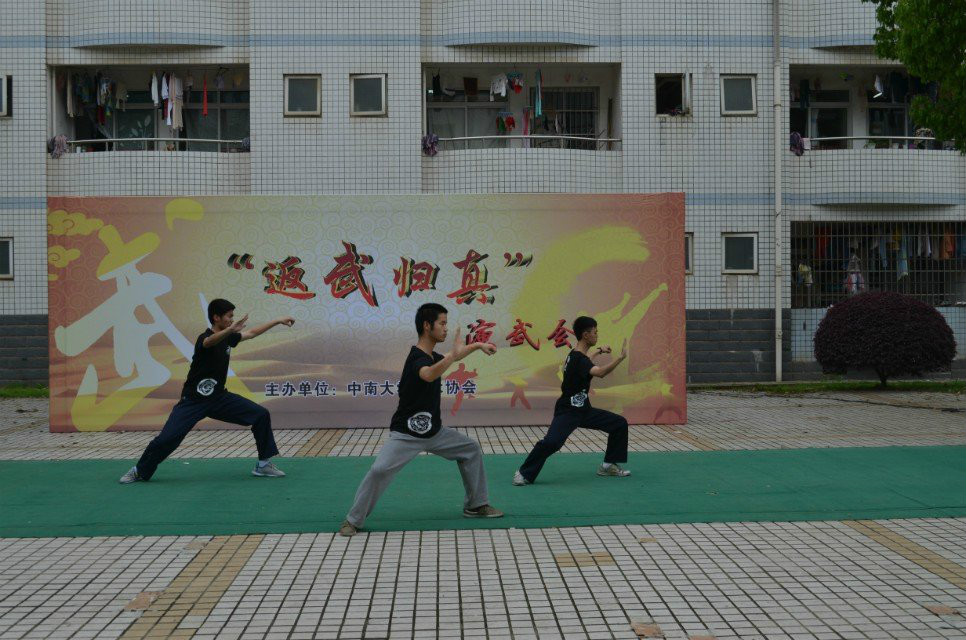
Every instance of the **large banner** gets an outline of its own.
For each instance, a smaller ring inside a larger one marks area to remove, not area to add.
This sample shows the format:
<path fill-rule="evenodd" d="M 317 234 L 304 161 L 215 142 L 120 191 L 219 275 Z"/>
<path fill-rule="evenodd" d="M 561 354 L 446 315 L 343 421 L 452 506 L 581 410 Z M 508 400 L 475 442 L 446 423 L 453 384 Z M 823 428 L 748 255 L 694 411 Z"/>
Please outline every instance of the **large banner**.
<path fill-rule="evenodd" d="M 621 413 L 633 424 L 685 422 L 684 194 L 578 195 L 522 195 L 234 197 L 51 197 L 48 216 L 51 430 L 56 431 L 159 429 L 181 392 L 196 337 L 208 328 L 207 303 L 224 297 L 236 305 L 236 318 L 249 313 L 249 328 L 282 315 L 296 318 L 294 328 L 280 326 L 233 349 L 227 387 L 269 408 L 275 428 L 386 427 L 397 404 L 398 378 L 411 345 L 416 343 L 415 311 L 423 302 L 439 302 L 448 308 L 450 330 L 460 327 L 466 341 L 492 341 L 499 349 L 492 357 L 478 351 L 452 368 L 442 380 L 444 425 L 547 425 L 560 390 L 561 364 L 575 341 L 569 327 L 578 315 L 592 315 L 598 321 L 600 342 L 617 352 L 626 338 L 629 356 L 608 378 L 594 380 L 591 404 Z"/>

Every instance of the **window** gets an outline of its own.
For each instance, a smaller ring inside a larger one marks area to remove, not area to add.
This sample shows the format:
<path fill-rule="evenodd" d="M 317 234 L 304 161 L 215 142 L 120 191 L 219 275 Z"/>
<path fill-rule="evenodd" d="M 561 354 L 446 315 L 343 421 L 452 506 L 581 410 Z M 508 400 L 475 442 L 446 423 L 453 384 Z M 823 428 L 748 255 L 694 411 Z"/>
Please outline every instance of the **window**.
<path fill-rule="evenodd" d="M 285 75 L 284 80 L 284 116 L 321 116 L 321 75 Z"/>
<path fill-rule="evenodd" d="M 427 105 L 427 132 L 435 134 L 442 139 L 472 136 L 493 136 L 489 139 L 471 140 L 444 141 L 445 148 L 456 149 L 475 149 L 505 147 L 505 143 L 496 138 L 499 134 L 497 120 L 507 109 L 507 97 L 494 94 L 491 102 L 488 88 L 471 95 L 463 89 L 436 92 L 432 89 L 427 89 L 426 97 Z"/>
<path fill-rule="evenodd" d="M 359 74 L 350 76 L 350 116 L 387 116 L 386 94 L 387 74 Z"/>
<path fill-rule="evenodd" d="M 656 115 L 685 115 L 691 113 L 691 74 L 657 74 L 655 78 Z"/>
<path fill-rule="evenodd" d="M 12 77 L 5 75 L 0 75 L 0 117 L 9 117 L 11 114 L 11 103 L 10 94 L 12 87 Z"/>
<path fill-rule="evenodd" d="M 595 150 L 597 146 L 596 140 L 598 131 L 597 122 L 599 108 L 598 103 L 599 89 L 595 87 L 580 88 L 541 88 L 542 112 L 541 117 L 531 116 L 530 130 L 532 135 L 552 135 L 582 137 L 589 138 L 588 142 L 576 140 L 556 140 L 538 139 L 532 141 L 531 147 L 544 147 Z M 532 87 L 530 94 L 530 113 L 533 114 L 537 91 Z"/>
<path fill-rule="evenodd" d="M 686 233 L 685 236 L 684 250 L 685 258 L 685 274 L 693 274 L 693 233 Z"/>
<path fill-rule="evenodd" d="M 926 304 L 962 308 L 966 302 L 966 222 L 950 220 L 886 220 L 867 219 L 860 221 L 826 221 L 792 222 L 790 230 L 790 257 L 791 303 L 793 308 L 826 308 L 853 294 L 865 291 L 892 291 L 912 296 Z"/>
<path fill-rule="evenodd" d="M 757 255 L 757 233 L 724 233 L 723 238 L 723 274 L 752 274 L 758 272 Z"/>
<path fill-rule="evenodd" d="M 97 140 L 116 139 L 116 142 L 89 143 L 86 151 L 142 151 L 165 150 L 217 152 L 222 151 L 233 152 L 247 150 L 236 142 L 249 136 L 249 104 L 250 94 L 248 90 L 217 90 L 208 85 L 208 116 L 203 115 L 203 93 L 196 82 L 194 90 L 185 93 L 183 112 L 184 129 L 173 135 L 180 139 L 157 142 L 144 139 L 172 137 L 172 133 L 166 126 L 160 111 L 154 105 L 149 91 L 130 91 L 123 109 L 113 109 L 101 125 L 96 118 L 94 106 L 77 104 L 77 115 L 73 118 L 74 138 L 78 140 Z M 237 141 L 232 143 L 197 142 L 198 139 Z"/>
<path fill-rule="evenodd" d="M 250 92 L 246 90 L 224 90 L 213 92 L 209 90 L 208 116 L 203 115 L 202 95 L 196 91 L 192 92 L 190 101 L 185 105 L 184 114 L 185 134 L 187 138 L 237 141 L 249 137 L 250 112 L 249 108 Z M 186 146 L 188 151 L 238 151 L 238 145 L 220 145 L 208 142 L 188 142 Z"/>
<path fill-rule="evenodd" d="M 757 115 L 756 84 L 756 77 L 752 75 L 721 75 L 721 115 Z"/>
<path fill-rule="evenodd" d="M 0 279 L 13 279 L 13 238 L 0 238 Z"/>

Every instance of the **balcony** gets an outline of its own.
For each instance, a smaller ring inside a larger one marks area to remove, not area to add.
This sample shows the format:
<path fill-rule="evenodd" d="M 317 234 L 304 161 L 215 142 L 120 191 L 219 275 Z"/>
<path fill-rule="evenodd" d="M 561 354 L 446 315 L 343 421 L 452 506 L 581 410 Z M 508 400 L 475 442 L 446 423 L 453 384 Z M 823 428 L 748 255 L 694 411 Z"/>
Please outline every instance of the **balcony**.
<path fill-rule="evenodd" d="M 445 143 L 456 147 L 422 159 L 422 193 L 551 192 L 557 193 L 574 192 L 614 193 L 623 191 L 623 156 L 620 149 L 620 140 L 594 141 L 598 145 L 611 145 L 615 150 L 592 150 L 576 148 L 566 148 L 566 144 L 588 144 L 587 139 L 527 139 L 523 135 L 510 138 L 485 138 L 481 137 L 445 140 Z M 553 146 L 537 146 L 545 143 Z"/>
<path fill-rule="evenodd" d="M 947 144 L 936 140 L 930 131 L 919 128 L 911 120 L 909 105 L 915 95 L 929 92 L 930 88 L 897 67 L 794 66 L 790 69 L 791 87 L 789 120 L 790 131 L 804 136 L 806 150 L 800 158 L 790 153 L 785 156 L 785 186 L 789 204 L 843 205 L 953 206 L 966 204 L 966 159 Z"/>
<path fill-rule="evenodd" d="M 551 45 L 596 46 L 600 40 L 601 22 L 607 23 L 608 14 L 615 14 L 618 4 L 593 0 L 550 0 L 513 5 L 509 11 L 506 4 L 492 0 L 442 0 L 442 16 L 440 28 L 441 44 L 448 46 L 487 45 Z M 608 13 L 606 5 L 612 5 Z"/>
<path fill-rule="evenodd" d="M 840 140 L 849 144 L 843 149 L 820 149 L 807 152 L 802 157 L 786 156 L 786 181 L 787 199 L 790 204 L 835 205 L 886 205 L 945 206 L 966 205 L 966 158 L 954 151 L 899 148 L 852 148 L 868 138 L 847 138 Z M 883 144 L 882 139 L 876 138 L 876 144 Z"/>
<path fill-rule="evenodd" d="M 98 152 L 82 151 L 92 143 L 88 141 L 75 141 L 69 148 L 82 150 L 47 159 L 47 190 L 49 195 L 137 195 L 142 196 L 165 195 L 244 195 L 251 193 L 251 162 L 249 153 L 217 153 L 202 151 L 153 151 L 137 150 Z M 147 140 L 113 139 L 97 141 L 97 144 L 115 147 L 121 144 L 130 149 L 134 145 L 150 148 L 190 148 L 202 145 L 215 145 L 227 149 L 238 148 L 238 141 L 181 139 L 175 140 L 155 139 Z"/>
<path fill-rule="evenodd" d="M 54 35 L 62 37 L 68 46 L 78 48 L 132 48 L 145 46 L 175 48 L 217 47 L 247 45 L 245 34 L 241 29 L 245 27 L 238 10 L 247 8 L 247 4 L 224 2 L 198 2 L 194 0 L 141 0 L 133 1 L 105 0 L 70 0 L 68 10 L 61 24 L 54 24 Z"/>
<path fill-rule="evenodd" d="M 788 36 L 784 39 L 786 46 L 801 49 L 820 49 L 861 48 L 871 50 L 877 23 L 874 4 L 863 3 L 858 0 L 797 0 L 786 5 L 789 16 Z"/>

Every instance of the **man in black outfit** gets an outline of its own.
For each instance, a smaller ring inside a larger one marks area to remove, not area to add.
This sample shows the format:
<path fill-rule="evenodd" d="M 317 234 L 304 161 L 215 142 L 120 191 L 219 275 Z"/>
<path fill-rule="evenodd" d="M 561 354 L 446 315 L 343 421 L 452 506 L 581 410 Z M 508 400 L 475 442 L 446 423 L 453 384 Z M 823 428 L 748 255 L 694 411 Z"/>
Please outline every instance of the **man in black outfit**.
<path fill-rule="evenodd" d="M 434 349 L 448 337 L 448 314 L 444 307 L 435 303 L 425 303 L 416 312 L 417 345 L 411 347 L 400 378 L 397 409 L 391 419 L 389 436 L 359 487 L 352 506 L 339 530 L 342 536 L 353 536 L 360 530 L 382 494 L 389 486 L 397 473 L 420 453 L 431 453 L 457 462 L 465 490 L 463 516 L 470 518 L 499 518 L 505 514 L 489 504 L 487 483 L 481 447 L 477 442 L 456 430 L 441 425 L 441 378 L 449 367 L 479 349 L 490 356 L 497 348 L 491 343 L 463 344 L 457 327 L 450 352 L 443 356 Z"/>
<path fill-rule="evenodd" d="M 192 428 L 205 417 L 235 424 L 251 425 L 258 452 L 258 460 L 251 474 L 260 477 L 285 477 L 284 473 L 271 462 L 270 458 L 278 454 L 268 410 L 252 401 L 225 389 L 231 349 L 242 341 L 251 339 L 278 325 L 293 326 L 294 318 L 282 317 L 246 331 L 247 314 L 238 320 L 234 320 L 234 305 L 225 299 L 215 299 L 208 305 L 208 318 L 212 326 L 197 338 L 189 371 L 180 400 L 175 406 L 162 430 L 149 444 L 136 465 L 120 478 L 120 483 L 125 484 L 149 480 L 161 462 L 174 452 Z"/>
<path fill-rule="evenodd" d="M 619 463 L 627 462 L 628 422 L 623 417 L 608 411 L 592 408 L 588 394 L 593 377 L 604 377 L 614 370 L 627 356 L 625 340 L 619 357 L 606 365 L 595 365 L 588 352 L 598 341 L 597 322 L 592 318 L 582 315 L 573 322 L 573 331 L 578 342 L 565 361 L 561 396 L 556 403 L 552 422 L 545 437 L 537 443 L 513 478 L 513 484 L 519 486 L 533 484 L 547 459 L 562 447 L 571 433 L 578 427 L 588 428 L 607 432 L 608 440 L 604 461 L 597 470 L 597 476 L 627 477 L 631 475 L 629 471 L 621 468 Z M 597 349 L 592 357 L 611 353 L 610 346 Z"/>

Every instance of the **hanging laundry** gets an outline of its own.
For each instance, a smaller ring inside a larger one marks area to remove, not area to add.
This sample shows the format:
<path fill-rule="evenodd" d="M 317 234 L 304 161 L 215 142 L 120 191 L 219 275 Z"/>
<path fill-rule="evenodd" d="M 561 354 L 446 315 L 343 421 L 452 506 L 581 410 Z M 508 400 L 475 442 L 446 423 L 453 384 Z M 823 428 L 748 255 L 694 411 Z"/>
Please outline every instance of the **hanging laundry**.
<path fill-rule="evenodd" d="M 790 135 L 790 150 L 797 156 L 801 156 L 805 154 L 804 142 L 800 133 L 796 132 L 792 132 Z"/>
<path fill-rule="evenodd" d="M 947 260 L 955 257 L 955 243 L 952 226 L 946 225 L 943 232 L 940 254 L 940 259 Z"/>
<path fill-rule="evenodd" d="M 883 234 L 878 237 L 878 248 L 880 263 L 883 269 L 888 269 L 888 234 Z"/>
<path fill-rule="evenodd" d="M 63 135 L 58 135 L 48 140 L 47 145 L 51 158 L 56 159 L 61 157 L 68 151 L 67 146 L 67 138 Z"/>
<path fill-rule="evenodd" d="M 907 234 L 901 237 L 898 260 L 897 271 L 897 281 L 909 275 L 909 267 L 908 262 L 910 238 Z"/>
<path fill-rule="evenodd" d="M 813 276 L 811 267 L 803 263 L 799 263 L 797 270 L 798 270 L 797 282 L 807 287 L 811 287 L 813 284 Z"/>
<path fill-rule="evenodd" d="M 115 95 L 115 107 L 121 109 L 126 109 L 126 104 L 129 97 L 129 92 L 125 83 L 119 82 L 117 85 Z"/>
<path fill-rule="evenodd" d="M 916 254 L 920 257 L 932 257 L 932 250 L 930 238 L 928 232 L 928 228 L 924 226 L 921 226 L 917 237 L 917 249 Z"/>
<path fill-rule="evenodd" d="M 516 125 L 512 112 L 506 111 L 501 111 L 497 117 L 497 129 L 499 133 L 507 133 L 512 132 Z"/>
<path fill-rule="evenodd" d="M 532 110 L 528 107 L 524 108 L 523 117 L 523 136 L 530 136 L 530 119 L 532 114 Z M 524 137 L 523 144 L 524 148 L 530 148 L 530 141 L 529 137 Z"/>
<path fill-rule="evenodd" d="M 152 72 L 150 88 L 151 93 L 152 101 L 155 107 L 159 107 L 159 93 L 158 80 L 156 74 Z"/>
<path fill-rule="evenodd" d="M 506 97 L 507 91 L 507 78 L 505 74 L 500 74 L 492 77 L 490 84 L 490 94 L 489 98 L 491 102 L 494 100 L 494 96 L 498 94 L 502 97 Z"/>
<path fill-rule="evenodd" d="M 75 117 L 75 102 L 73 78 L 73 74 L 67 74 L 66 87 L 66 108 L 68 117 Z"/>
<path fill-rule="evenodd" d="M 861 271 L 861 261 L 855 253 L 851 253 L 847 269 L 847 275 L 844 282 L 845 291 L 848 295 L 852 295 L 864 292 L 866 288 L 865 278 Z"/>
<path fill-rule="evenodd" d="M 536 84 L 535 97 L 534 112 L 536 117 L 540 117 L 543 113 L 542 104 L 542 75 L 539 69 L 536 72 Z"/>
<path fill-rule="evenodd" d="M 167 94 L 165 102 L 165 109 L 164 113 L 165 117 L 165 122 L 168 127 L 173 127 L 173 86 L 174 76 L 170 74 L 166 74 L 165 79 L 165 84 L 163 84 L 163 92 Z"/>
<path fill-rule="evenodd" d="M 180 78 L 173 76 L 172 79 L 174 87 L 172 93 L 172 128 L 176 131 L 181 131 L 184 127 L 182 110 L 184 102 L 183 83 Z"/>
<path fill-rule="evenodd" d="M 513 72 L 506 75 L 511 89 L 513 92 L 518 94 L 522 91 L 523 87 L 523 74 L 518 72 Z"/>
<path fill-rule="evenodd" d="M 817 259 L 822 260 L 827 257 L 828 247 L 830 241 L 828 229 L 823 227 L 818 229 L 815 236 L 816 242 L 816 247 L 815 254 Z"/>
<path fill-rule="evenodd" d="M 883 83 L 880 76 L 876 74 L 874 81 L 874 86 L 876 93 L 873 97 L 873 100 L 882 96 L 884 92 L 884 88 Z"/>

